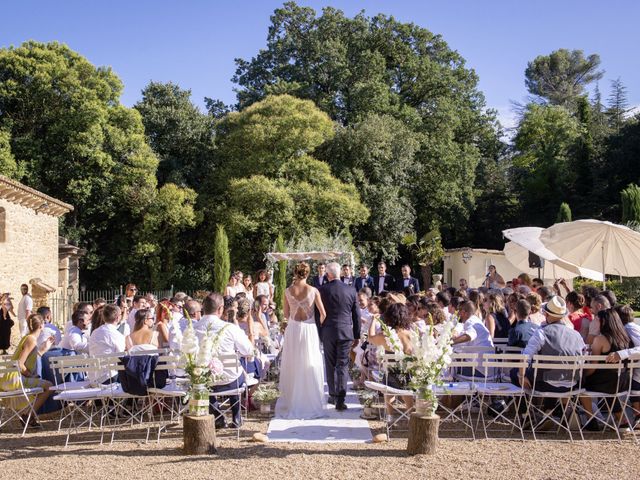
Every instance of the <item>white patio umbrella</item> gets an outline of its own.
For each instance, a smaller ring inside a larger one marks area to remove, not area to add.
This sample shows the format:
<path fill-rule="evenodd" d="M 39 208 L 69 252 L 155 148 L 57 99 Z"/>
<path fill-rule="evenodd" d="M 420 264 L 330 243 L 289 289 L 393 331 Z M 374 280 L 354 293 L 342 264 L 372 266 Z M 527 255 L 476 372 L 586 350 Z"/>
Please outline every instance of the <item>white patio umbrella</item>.
<path fill-rule="evenodd" d="M 541 232 L 540 239 L 545 247 L 561 258 L 578 266 L 607 274 L 631 277 L 640 276 L 640 233 L 627 227 L 609 222 L 594 220 L 579 220 L 571 222 L 558 223 Z"/>
<path fill-rule="evenodd" d="M 565 278 L 569 279 L 579 276 L 599 281 L 603 281 L 603 275 L 599 272 L 587 268 L 583 268 L 562 258 L 555 254 L 547 248 L 540 239 L 543 229 L 539 227 L 523 227 L 519 228 L 509 229 L 503 231 L 503 235 L 512 241 L 506 244 L 504 249 L 505 257 L 515 266 L 525 271 L 529 270 L 528 253 L 529 251 L 537 255 L 545 260 L 544 273 L 544 278 Z"/>

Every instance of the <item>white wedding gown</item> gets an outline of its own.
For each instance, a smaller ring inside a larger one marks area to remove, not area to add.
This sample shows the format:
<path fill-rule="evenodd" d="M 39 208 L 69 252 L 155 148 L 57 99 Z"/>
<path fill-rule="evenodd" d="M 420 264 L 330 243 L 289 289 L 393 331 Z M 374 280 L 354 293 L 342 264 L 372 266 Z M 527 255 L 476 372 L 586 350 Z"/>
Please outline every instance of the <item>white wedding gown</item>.
<path fill-rule="evenodd" d="M 289 316 L 283 342 L 279 384 L 280 394 L 275 410 L 276 418 L 293 419 L 313 419 L 325 416 L 324 387 L 324 368 L 317 327 L 315 323 L 314 312 L 315 295 L 320 295 L 316 288 L 311 289 L 307 297 L 298 301 L 292 294 L 289 287 L 285 292 L 289 306 Z"/>

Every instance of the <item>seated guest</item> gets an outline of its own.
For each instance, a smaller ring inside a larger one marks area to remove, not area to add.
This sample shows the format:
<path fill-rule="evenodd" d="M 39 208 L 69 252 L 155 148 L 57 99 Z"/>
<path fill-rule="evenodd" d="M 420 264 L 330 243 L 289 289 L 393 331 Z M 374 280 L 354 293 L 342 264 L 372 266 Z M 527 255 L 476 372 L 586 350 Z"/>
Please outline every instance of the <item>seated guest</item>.
<path fill-rule="evenodd" d="M 217 293 L 211 293 L 204 299 L 202 307 L 204 315 L 195 326 L 196 333 L 201 340 L 209 330 L 213 335 L 219 336 L 218 352 L 221 354 L 238 353 L 243 356 L 250 356 L 253 352 L 253 346 L 246 335 L 239 326 L 224 321 L 219 317 L 223 314 L 224 304 L 222 296 Z M 223 369 L 225 380 L 218 382 L 212 387 L 212 391 L 223 391 L 245 384 L 244 370 L 231 367 Z M 237 427 L 241 424 L 239 396 L 230 396 L 229 400 L 232 406 L 232 427 Z M 218 407 L 218 403 L 214 400 L 210 407 L 210 411 L 216 415 L 216 427 L 221 428 L 225 426 L 225 420 Z"/>
<path fill-rule="evenodd" d="M 536 290 L 544 285 L 544 284 L 543 280 L 539 278 L 534 278 L 531 283 L 533 291 L 538 291 Z"/>
<path fill-rule="evenodd" d="M 508 338 L 509 331 L 511 327 L 509 320 L 504 307 L 503 298 L 499 293 L 489 293 L 485 299 L 484 303 L 485 319 L 485 324 L 492 338 Z"/>
<path fill-rule="evenodd" d="M 412 353 L 411 333 L 411 320 L 406 306 L 401 303 L 391 303 L 386 309 L 383 316 L 385 324 L 396 332 L 400 344 L 392 347 L 401 349 L 404 354 L 409 355 Z M 386 353 L 394 353 L 391 348 L 389 341 L 383 332 L 376 333 L 376 329 L 378 320 L 374 320 L 370 326 L 368 340 L 370 344 L 384 347 Z M 404 389 L 408 388 L 409 378 L 403 373 L 399 371 L 391 370 L 387 373 L 387 384 L 393 388 Z M 391 404 L 395 401 L 395 397 L 386 397 L 386 406 L 388 415 L 392 415 L 394 410 Z M 403 396 L 402 398 L 409 410 L 413 405 L 413 396 Z"/>
<path fill-rule="evenodd" d="M 509 330 L 508 345 L 525 348 L 532 334 L 540 327 L 529 320 L 529 315 L 531 311 L 531 306 L 528 301 L 522 299 L 517 302 L 515 307 L 516 319 L 515 325 Z"/>
<path fill-rule="evenodd" d="M 106 299 L 102 297 L 99 297 L 94 300 L 93 300 L 92 304 L 94 311 L 99 308 L 103 307 L 107 303 Z"/>
<path fill-rule="evenodd" d="M 443 312 L 446 320 L 450 320 L 449 319 L 451 315 L 448 308 L 451 300 L 451 297 L 448 292 L 444 291 L 436 293 L 436 301 Z"/>
<path fill-rule="evenodd" d="M 582 355 L 585 345 L 580 334 L 573 329 L 563 325 L 562 320 L 567 312 L 565 301 L 559 296 L 551 296 L 542 309 L 545 320 L 545 326 L 534 331 L 523 352 L 530 360 L 536 355 L 567 356 L 577 356 Z M 573 377 L 570 371 L 560 370 L 539 371 L 536 380 L 536 390 L 544 392 L 565 392 L 571 390 L 578 379 Z M 517 386 L 521 386 L 526 389 L 531 389 L 533 384 L 533 367 L 514 369 L 510 372 L 512 383 Z M 549 409 L 554 406 L 553 400 L 545 403 L 545 408 Z"/>
<path fill-rule="evenodd" d="M 61 331 L 56 325 L 52 323 L 52 313 L 50 308 L 46 306 L 42 306 L 37 309 L 37 313 L 43 318 L 44 322 L 43 329 L 39 338 L 38 339 L 38 346 L 42 345 L 50 336 L 54 337 L 55 341 L 52 348 L 58 346 L 62 339 Z"/>
<path fill-rule="evenodd" d="M 97 329 L 104 324 L 102 313 L 104 307 L 100 307 L 94 311 L 90 318 L 88 323 L 89 327 L 88 328 L 89 334 L 93 333 Z M 87 324 L 85 319 L 85 325 Z"/>
<path fill-rule="evenodd" d="M 459 307 L 459 316 L 461 321 L 464 322 L 463 329 L 461 334 L 453 338 L 453 345 L 464 344 L 465 346 L 482 347 L 494 347 L 489 331 L 484 323 L 476 314 L 477 307 L 472 301 L 464 301 Z"/>
<path fill-rule="evenodd" d="M 598 316 L 598 312 L 611 308 L 611 305 L 607 297 L 601 294 L 597 294 L 592 300 L 591 303 L 591 307 L 592 321 L 590 322 L 588 335 L 587 336 L 587 343 L 591 344 L 597 335 L 598 336 L 600 333 L 600 321 Z"/>
<path fill-rule="evenodd" d="M 11 359 L 17 361 L 20 372 L 10 372 L 0 376 L 0 391 L 6 392 L 20 390 L 22 385 L 26 388 L 42 388 L 43 392 L 37 395 L 33 407 L 36 412 L 40 409 L 52 392 L 50 389 L 51 383 L 38 377 L 36 371 L 36 357 L 45 353 L 51 346 L 55 340 L 53 336 L 49 336 L 42 345 L 38 347 L 38 339 L 44 328 L 44 321 L 39 314 L 31 314 L 26 320 L 28 332 L 20 341 Z M 24 412 L 28 405 L 27 400 L 14 399 L 11 407 L 20 412 Z M 32 415 L 29 426 L 36 427 L 41 426 Z M 20 416 L 25 423 L 28 415 L 24 414 Z"/>
<path fill-rule="evenodd" d="M 247 336 L 250 342 L 256 347 L 260 340 L 268 344 L 269 342 L 269 333 L 260 322 L 254 321 L 250 314 L 251 304 L 247 298 L 242 298 L 237 301 L 237 312 L 236 323 Z M 254 377 L 258 380 L 262 378 L 262 374 L 268 366 L 267 358 L 260 355 L 241 359 L 244 368 L 247 374 Z"/>
<path fill-rule="evenodd" d="M 506 297 L 506 303 L 508 314 L 508 319 L 511 325 L 515 324 L 516 320 L 516 305 L 519 300 L 525 299 L 525 295 L 518 292 L 514 292 Z"/>
<path fill-rule="evenodd" d="M 85 331 L 87 327 L 87 315 L 80 311 L 75 311 L 72 316 L 72 327 L 64 336 L 60 344 L 61 348 L 74 351 L 78 354 L 84 354 L 89 352 L 88 345 L 88 336 Z M 99 313 L 99 309 L 95 311 Z"/>
<path fill-rule="evenodd" d="M 545 303 L 553 294 L 552 289 L 546 286 L 542 286 L 536 289 L 536 293 L 540 296 L 542 304 L 543 303 Z"/>
<path fill-rule="evenodd" d="M 618 314 L 614 308 L 598 311 L 598 318 L 600 322 L 600 334 L 595 337 L 591 346 L 591 355 L 606 355 L 628 349 L 631 343 L 630 339 Z M 628 384 L 622 383 L 623 378 L 618 378 L 618 370 L 584 369 L 583 388 L 592 391 L 612 394 L 617 393 L 619 388 L 627 388 Z M 594 413 L 591 397 L 581 396 L 580 401 L 587 411 Z M 588 422 L 586 426 L 588 430 L 600 430 L 601 427 L 596 420 Z"/>
<path fill-rule="evenodd" d="M 126 347 L 129 352 L 145 350 L 152 350 L 158 348 L 158 332 L 154 328 L 154 320 L 153 315 L 150 309 L 137 309 L 135 316 L 134 330 L 126 339 Z"/>
<path fill-rule="evenodd" d="M 634 313 L 630 306 L 626 305 L 616 305 L 615 310 L 623 324 L 630 341 L 629 348 L 610 352 L 607 357 L 607 363 L 616 363 L 626 360 L 632 355 L 640 355 L 640 326 L 634 320 Z M 634 429 L 640 428 L 640 397 L 631 397 L 631 404 L 635 417 L 632 422 L 628 427 Z M 640 369 L 635 369 L 633 373 L 631 389 L 634 391 L 640 391 Z"/>
<path fill-rule="evenodd" d="M 568 318 L 571 322 L 575 330 L 579 332 L 586 341 L 588 335 L 589 327 L 591 320 L 591 315 L 584 311 L 585 299 L 583 295 L 573 291 L 572 291 L 567 294 L 565 299 L 569 313 Z"/>
<path fill-rule="evenodd" d="M 529 320 L 533 323 L 537 325 L 542 325 L 545 320 L 545 316 L 541 311 L 542 305 L 542 301 L 540 296 L 536 292 L 532 292 L 526 295 L 526 300 L 530 303 L 531 307 L 531 313 L 529 316 Z"/>
<path fill-rule="evenodd" d="M 132 332 L 135 328 L 135 323 L 136 312 L 141 309 L 148 309 L 147 301 L 144 295 L 134 295 L 132 303 L 132 308 L 128 311 L 127 323 L 129 327 L 129 331 Z"/>
<path fill-rule="evenodd" d="M 108 304 L 103 307 L 102 312 L 103 325 L 91 333 L 88 343 L 89 351 L 90 356 L 94 357 L 100 355 L 114 354 L 124 352 L 126 348 L 126 343 L 125 336 L 119 332 L 117 326 L 122 319 L 120 307 L 112 304 Z M 117 371 L 113 369 L 110 373 L 111 378 L 117 377 Z M 91 379 L 95 381 L 100 380 L 94 373 Z"/>
<path fill-rule="evenodd" d="M 90 319 L 94 312 L 94 308 L 92 303 L 86 302 L 79 302 L 73 307 L 73 312 L 78 311 L 84 312 Z M 64 333 L 68 330 L 72 328 L 73 324 L 71 320 L 72 319 L 68 319 L 67 323 L 65 324 Z"/>
<path fill-rule="evenodd" d="M 484 318 L 484 314 L 482 309 L 484 302 L 485 298 L 485 294 L 478 290 L 473 290 L 469 292 L 468 300 L 474 304 L 475 310 L 474 314 L 480 318 Z"/>

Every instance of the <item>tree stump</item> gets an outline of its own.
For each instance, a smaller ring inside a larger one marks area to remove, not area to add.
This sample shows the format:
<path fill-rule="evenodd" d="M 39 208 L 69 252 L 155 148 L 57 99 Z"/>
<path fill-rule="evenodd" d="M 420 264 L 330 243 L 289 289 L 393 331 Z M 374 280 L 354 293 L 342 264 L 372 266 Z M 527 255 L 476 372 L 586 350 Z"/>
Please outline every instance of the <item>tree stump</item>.
<path fill-rule="evenodd" d="M 217 454 L 217 446 L 214 419 L 214 415 L 195 416 L 183 415 L 183 452 L 187 455 Z"/>
<path fill-rule="evenodd" d="M 437 446 L 439 425 L 440 418 L 438 415 L 428 416 L 413 413 L 410 418 L 409 427 L 409 434 L 407 448 L 408 455 L 427 454 L 434 454 Z"/>

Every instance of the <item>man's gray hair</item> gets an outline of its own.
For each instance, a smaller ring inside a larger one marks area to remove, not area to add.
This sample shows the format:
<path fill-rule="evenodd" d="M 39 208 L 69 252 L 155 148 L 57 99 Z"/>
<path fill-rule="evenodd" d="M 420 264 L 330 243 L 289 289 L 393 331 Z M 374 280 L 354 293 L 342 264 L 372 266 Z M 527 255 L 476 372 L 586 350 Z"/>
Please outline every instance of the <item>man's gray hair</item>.
<path fill-rule="evenodd" d="M 335 278 L 339 278 L 340 274 L 341 268 L 340 264 L 336 262 L 331 262 L 326 265 L 326 269 L 327 275 L 332 277 Z"/>

